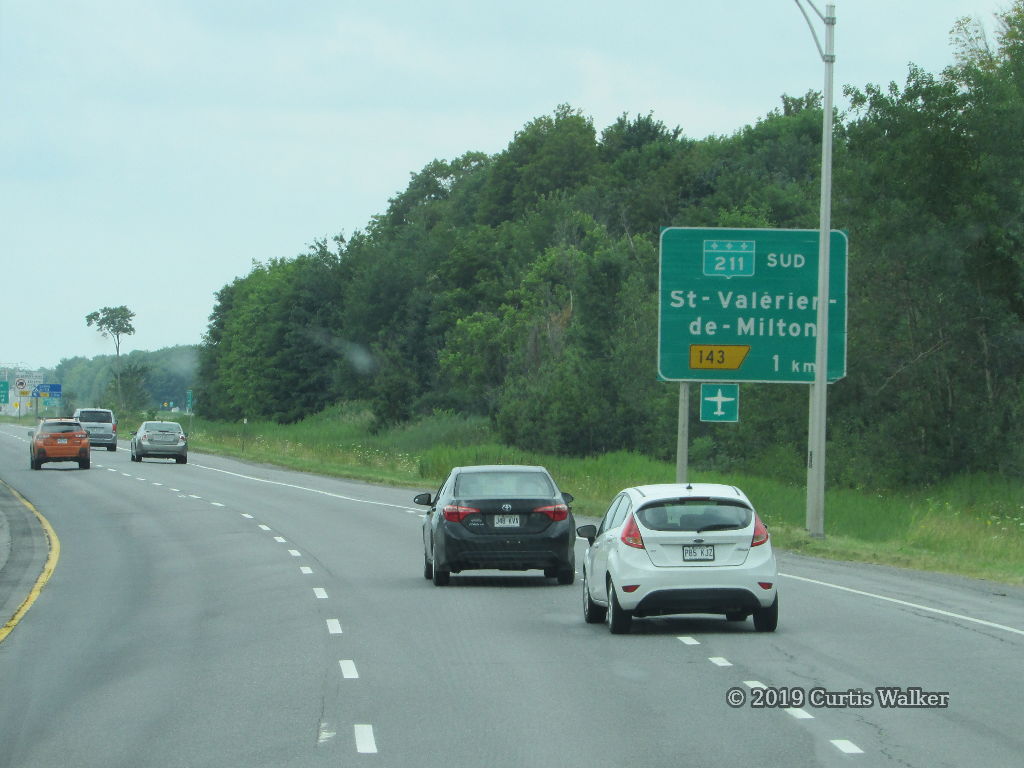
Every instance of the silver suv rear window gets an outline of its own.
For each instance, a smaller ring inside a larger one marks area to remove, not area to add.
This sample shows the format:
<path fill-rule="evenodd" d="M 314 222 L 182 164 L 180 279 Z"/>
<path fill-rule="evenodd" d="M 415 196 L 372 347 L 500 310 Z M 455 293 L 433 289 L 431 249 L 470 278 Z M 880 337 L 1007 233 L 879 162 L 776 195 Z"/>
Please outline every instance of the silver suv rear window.
<path fill-rule="evenodd" d="M 78 417 L 81 422 L 100 423 L 112 423 L 112 415 L 110 411 L 100 410 L 85 410 L 80 412 Z"/>

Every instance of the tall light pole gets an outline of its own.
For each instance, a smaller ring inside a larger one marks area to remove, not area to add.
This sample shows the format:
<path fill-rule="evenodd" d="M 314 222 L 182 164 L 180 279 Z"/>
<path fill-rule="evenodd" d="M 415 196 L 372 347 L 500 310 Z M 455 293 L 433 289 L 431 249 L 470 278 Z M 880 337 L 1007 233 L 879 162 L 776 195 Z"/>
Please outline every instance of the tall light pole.
<path fill-rule="evenodd" d="M 824 537 L 825 462 L 828 365 L 829 262 L 830 258 L 833 109 L 834 32 L 836 21 L 834 4 L 827 4 L 823 15 L 811 0 L 794 0 L 807 22 L 825 67 L 825 77 L 823 101 L 822 146 L 819 236 L 818 291 L 815 368 L 815 376 L 811 392 L 808 436 L 806 528 L 812 537 Z M 825 45 L 823 49 L 811 18 L 804 7 L 805 1 L 825 25 Z"/>

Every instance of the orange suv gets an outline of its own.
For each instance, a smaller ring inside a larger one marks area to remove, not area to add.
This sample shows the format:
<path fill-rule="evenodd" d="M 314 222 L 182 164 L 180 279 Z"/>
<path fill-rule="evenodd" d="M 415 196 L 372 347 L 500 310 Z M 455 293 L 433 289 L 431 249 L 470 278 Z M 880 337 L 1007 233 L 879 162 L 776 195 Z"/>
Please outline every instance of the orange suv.
<path fill-rule="evenodd" d="M 80 469 L 90 469 L 90 443 L 88 434 L 79 421 L 67 418 L 48 418 L 42 419 L 35 430 L 28 430 L 31 439 L 30 452 L 30 465 L 33 470 L 41 469 L 43 463 L 59 461 L 77 461 Z"/>

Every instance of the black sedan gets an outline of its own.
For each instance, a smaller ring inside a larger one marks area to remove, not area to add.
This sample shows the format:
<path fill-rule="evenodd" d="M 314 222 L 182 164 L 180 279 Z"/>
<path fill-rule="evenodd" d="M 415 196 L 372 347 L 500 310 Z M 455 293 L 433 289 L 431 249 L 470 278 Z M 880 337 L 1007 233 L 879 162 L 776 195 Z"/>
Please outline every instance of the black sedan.
<path fill-rule="evenodd" d="M 425 493 L 415 496 L 414 503 L 430 507 L 423 524 L 424 576 L 438 586 L 448 585 L 451 573 L 477 569 L 516 570 L 542 569 L 546 577 L 557 578 L 559 584 L 570 585 L 575 579 L 575 525 L 571 510 L 572 494 L 561 492 L 547 470 L 541 466 L 487 465 L 454 468 L 435 495 Z"/>

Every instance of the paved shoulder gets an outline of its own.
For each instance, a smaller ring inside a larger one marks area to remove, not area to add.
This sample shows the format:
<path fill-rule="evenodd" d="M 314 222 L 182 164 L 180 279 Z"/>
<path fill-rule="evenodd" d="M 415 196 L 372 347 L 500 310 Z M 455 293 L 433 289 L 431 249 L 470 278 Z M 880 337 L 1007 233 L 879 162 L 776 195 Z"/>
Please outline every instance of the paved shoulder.
<path fill-rule="evenodd" d="M 13 493 L 9 487 L 0 481 L 0 628 L 4 628 L 28 597 L 44 569 L 49 553 L 49 542 L 40 522 L 28 506 Z"/>

